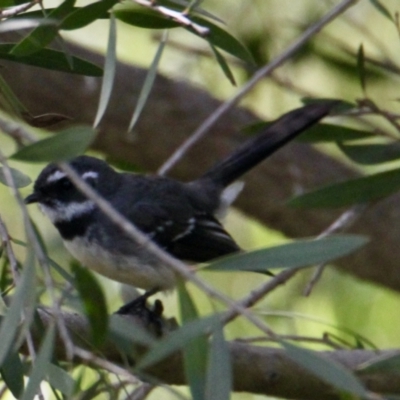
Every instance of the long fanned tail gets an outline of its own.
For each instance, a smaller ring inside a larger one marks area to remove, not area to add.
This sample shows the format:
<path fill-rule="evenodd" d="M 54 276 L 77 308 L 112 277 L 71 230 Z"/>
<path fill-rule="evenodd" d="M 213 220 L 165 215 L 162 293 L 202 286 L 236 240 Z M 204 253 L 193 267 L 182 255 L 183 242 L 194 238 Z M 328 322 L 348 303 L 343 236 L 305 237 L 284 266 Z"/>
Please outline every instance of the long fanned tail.
<path fill-rule="evenodd" d="M 308 128 L 316 123 L 328 114 L 332 109 L 338 105 L 338 101 L 327 101 L 313 103 L 289 112 L 281 117 L 264 129 L 264 131 L 246 142 L 227 158 L 218 163 L 203 175 L 199 180 L 209 180 L 221 187 L 227 186 L 294 138 Z"/>

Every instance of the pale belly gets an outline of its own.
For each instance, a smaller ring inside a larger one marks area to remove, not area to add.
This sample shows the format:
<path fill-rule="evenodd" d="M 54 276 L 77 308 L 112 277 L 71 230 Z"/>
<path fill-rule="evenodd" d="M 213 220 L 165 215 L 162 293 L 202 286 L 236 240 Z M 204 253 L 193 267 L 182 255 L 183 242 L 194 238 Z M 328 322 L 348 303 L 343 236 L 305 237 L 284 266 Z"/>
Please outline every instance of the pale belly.
<path fill-rule="evenodd" d="M 176 276 L 172 269 L 167 266 L 157 263 L 157 265 L 144 264 L 144 265 L 139 264 L 136 257 L 124 256 L 119 255 L 118 257 L 111 253 L 105 250 L 97 244 L 90 243 L 80 238 L 76 238 L 71 241 L 64 241 L 64 244 L 67 249 L 81 264 L 92 270 L 113 280 L 147 290 L 158 288 L 161 290 L 167 290 L 172 288 L 176 282 Z"/>

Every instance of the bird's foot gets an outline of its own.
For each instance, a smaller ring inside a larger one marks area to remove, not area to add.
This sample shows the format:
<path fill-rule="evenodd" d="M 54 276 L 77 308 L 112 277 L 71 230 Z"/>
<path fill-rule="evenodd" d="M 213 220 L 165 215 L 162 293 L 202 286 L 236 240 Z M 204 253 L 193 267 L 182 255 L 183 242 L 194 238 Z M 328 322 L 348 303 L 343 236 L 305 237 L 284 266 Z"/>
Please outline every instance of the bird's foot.
<path fill-rule="evenodd" d="M 158 289 L 153 289 L 146 292 L 142 295 L 138 297 L 126 304 L 121 307 L 116 313 L 122 315 L 129 315 L 137 317 L 147 325 L 151 325 L 155 327 L 155 330 L 158 336 L 162 336 L 163 319 L 162 316 L 164 308 L 162 303 L 159 299 L 155 300 L 153 307 L 150 308 L 147 303 L 147 299 L 159 291 Z"/>

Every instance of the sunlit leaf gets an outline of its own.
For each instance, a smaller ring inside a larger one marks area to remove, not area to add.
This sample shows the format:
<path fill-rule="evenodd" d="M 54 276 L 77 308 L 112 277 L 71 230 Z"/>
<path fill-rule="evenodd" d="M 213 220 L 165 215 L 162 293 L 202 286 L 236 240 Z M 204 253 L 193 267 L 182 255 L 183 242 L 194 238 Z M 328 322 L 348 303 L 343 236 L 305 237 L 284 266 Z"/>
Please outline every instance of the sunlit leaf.
<path fill-rule="evenodd" d="M 14 183 L 15 184 L 17 188 L 22 188 L 27 186 L 31 184 L 31 179 L 20 171 L 13 168 L 10 168 L 11 173 Z M 4 174 L 4 168 L 0 166 L 0 182 L 5 185 L 8 185 L 7 181 Z"/>
<path fill-rule="evenodd" d="M 185 374 L 194 400 L 203 400 L 205 394 L 206 376 L 208 352 L 208 341 L 206 335 L 201 335 L 191 341 L 183 348 L 184 366 Z M 180 312 L 183 324 L 186 324 L 199 318 L 199 315 L 195 305 L 183 282 L 179 280 L 178 288 L 179 304 Z"/>
<path fill-rule="evenodd" d="M 338 143 L 338 145 L 345 155 L 357 163 L 369 165 L 374 164 L 378 164 L 395 160 L 400 159 L 400 143 L 380 144 L 364 144 L 360 145 L 354 144 L 346 144 Z"/>
<path fill-rule="evenodd" d="M 103 116 L 108 104 L 111 94 L 114 81 L 116 66 L 116 62 L 117 58 L 116 53 L 116 45 L 117 35 L 115 18 L 113 14 L 111 14 L 110 18 L 108 42 L 107 51 L 105 59 L 105 63 L 104 72 L 101 89 L 99 103 L 95 119 L 93 126 L 97 127 Z"/>
<path fill-rule="evenodd" d="M 192 321 L 184 325 L 179 329 L 171 333 L 152 347 L 138 363 L 137 368 L 139 369 L 143 369 L 165 358 L 188 345 L 195 339 L 200 336 L 210 332 L 214 329 L 215 325 L 220 319 L 220 315 L 212 315 L 212 316 Z"/>
<path fill-rule="evenodd" d="M 228 400 L 231 398 L 232 384 L 232 368 L 229 347 L 223 335 L 223 328 L 220 324 L 214 331 L 211 340 L 209 361 L 207 370 L 206 400 Z"/>
<path fill-rule="evenodd" d="M 107 11 L 113 7 L 119 0 L 102 0 L 97 2 L 90 4 L 84 7 L 75 9 L 63 20 L 61 24 L 60 29 L 66 30 L 70 30 L 79 29 L 90 24 L 100 18 L 109 17 Z"/>
<path fill-rule="evenodd" d="M 268 270 L 276 268 L 295 268 L 306 267 L 317 264 L 328 262 L 340 257 L 347 255 L 365 245 L 369 241 L 366 237 L 359 235 L 346 235 L 342 234 L 328 237 L 316 240 L 300 240 L 290 243 L 274 247 L 262 249 L 236 255 L 224 257 L 211 263 L 211 264 L 204 268 L 208 270 L 229 271 L 242 271 L 265 272 Z"/>
<path fill-rule="evenodd" d="M 299 347 L 287 342 L 281 342 L 289 357 L 298 364 L 309 371 L 316 376 L 340 390 L 349 393 L 353 394 L 362 398 L 367 397 L 367 392 L 358 379 L 349 371 L 341 365 L 315 352 Z"/>
<path fill-rule="evenodd" d="M 36 162 L 65 161 L 83 153 L 92 142 L 96 135 L 96 131 L 90 127 L 84 126 L 75 126 L 77 127 L 68 128 L 49 138 L 43 139 L 25 147 L 13 154 L 11 158 L 25 161 Z"/>
<path fill-rule="evenodd" d="M 90 76 L 101 76 L 103 72 L 101 68 L 92 63 L 74 56 L 71 57 L 73 63 L 73 67 L 72 69 L 64 53 L 56 50 L 46 49 L 42 49 L 31 55 L 25 56 L 17 56 L 8 52 L 14 47 L 14 44 L 7 43 L 9 44 L 0 44 L 0 59 L 5 59 L 11 61 L 43 68 L 76 74 Z"/>
<path fill-rule="evenodd" d="M 50 363 L 51 358 L 53 354 L 54 343 L 55 337 L 55 326 L 51 325 L 48 329 L 42 343 L 38 353 L 34 361 L 31 372 L 30 372 L 27 386 L 23 395 L 20 399 L 23 400 L 32 400 L 36 396 L 39 389 L 42 381 L 46 376 Z"/>
<path fill-rule="evenodd" d="M 156 76 L 158 68 L 159 63 L 167 40 L 167 34 L 165 31 L 163 38 L 160 43 L 154 58 L 148 71 L 145 79 L 138 99 L 137 104 L 130 122 L 128 129 L 129 132 L 131 132 L 140 116 L 146 103 L 154 83 Z"/>
<path fill-rule="evenodd" d="M 365 177 L 353 179 L 340 183 L 334 184 L 300 196 L 290 200 L 289 205 L 296 207 L 308 208 L 341 207 L 380 199 L 396 192 L 400 189 L 400 169 L 396 169 Z"/>
<path fill-rule="evenodd" d="M 105 297 L 101 287 L 91 272 L 86 268 L 82 267 L 75 263 L 71 266 L 75 277 L 75 286 L 78 291 L 79 295 L 84 307 L 85 313 L 89 321 L 91 328 L 91 336 L 94 347 L 100 347 L 104 341 L 107 335 L 108 323 L 108 315 Z"/>
<path fill-rule="evenodd" d="M 37 51 L 45 47 L 52 42 L 58 33 L 57 26 L 45 25 L 42 24 L 36 28 L 10 50 L 10 54 L 17 56 L 28 56 Z M 45 19 L 48 20 L 60 20 L 68 15 L 73 9 L 76 0 L 66 0 L 47 15 Z"/>

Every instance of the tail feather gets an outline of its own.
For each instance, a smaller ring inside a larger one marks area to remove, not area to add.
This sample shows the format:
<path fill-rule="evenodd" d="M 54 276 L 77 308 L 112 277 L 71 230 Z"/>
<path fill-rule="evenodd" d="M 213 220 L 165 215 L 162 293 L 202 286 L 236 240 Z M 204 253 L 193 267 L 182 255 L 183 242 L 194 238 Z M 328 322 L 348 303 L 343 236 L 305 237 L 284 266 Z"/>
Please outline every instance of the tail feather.
<path fill-rule="evenodd" d="M 334 107 L 338 105 L 338 101 L 333 100 L 310 104 L 287 113 L 267 127 L 259 134 L 246 142 L 231 155 L 224 160 L 218 163 L 202 176 L 201 179 L 209 180 L 221 187 L 225 187 L 237 179 L 242 175 L 290 141 L 305 130 L 315 124 L 329 113 Z"/>

